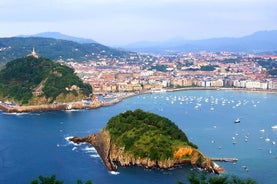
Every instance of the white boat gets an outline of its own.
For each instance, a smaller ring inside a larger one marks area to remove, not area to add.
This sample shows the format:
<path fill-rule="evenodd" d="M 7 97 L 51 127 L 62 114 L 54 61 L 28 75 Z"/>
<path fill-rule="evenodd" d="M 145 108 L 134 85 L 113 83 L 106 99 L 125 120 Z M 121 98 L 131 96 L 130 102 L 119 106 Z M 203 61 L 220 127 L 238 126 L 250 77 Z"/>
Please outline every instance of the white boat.
<path fill-rule="evenodd" d="M 151 93 L 162 93 L 166 92 L 166 89 L 158 88 L 153 88 L 151 91 Z"/>
<path fill-rule="evenodd" d="M 277 125 L 273 126 L 272 125 L 272 129 L 277 130 Z"/>
<path fill-rule="evenodd" d="M 238 118 L 233 122 L 236 123 L 240 123 L 240 119 Z"/>

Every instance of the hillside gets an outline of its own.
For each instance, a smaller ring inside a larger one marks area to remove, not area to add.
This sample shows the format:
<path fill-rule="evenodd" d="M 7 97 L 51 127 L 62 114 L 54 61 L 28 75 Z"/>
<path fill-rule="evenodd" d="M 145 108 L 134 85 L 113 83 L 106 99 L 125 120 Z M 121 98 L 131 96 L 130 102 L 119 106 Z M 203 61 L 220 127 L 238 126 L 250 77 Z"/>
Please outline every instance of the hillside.
<path fill-rule="evenodd" d="M 74 137 L 70 140 L 76 143 L 87 142 L 93 145 L 109 170 L 116 170 L 117 165 L 124 166 L 131 166 L 138 165 L 147 168 L 157 168 L 168 169 L 181 164 L 189 163 L 195 166 L 205 169 L 210 172 L 221 172 L 223 169 L 219 167 L 199 151 L 197 150 L 197 146 L 190 142 L 185 134 L 172 122 L 168 119 L 155 114 L 138 109 L 134 111 L 127 111 L 111 118 L 104 129 L 103 129 L 96 135 L 93 134 L 83 138 Z"/>
<path fill-rule="evenodd" d="M 79 100 L 90 95 L 92 92 L 91 86 L 83 83 L 71 68 L 41 57 L 37 58 L 30 56 L 11 61 L 6 64 L 5 68 L 0 71 L 0 99 L 6 99 L 22 104 L 34 105 L 43 104 L 53 103 L 54 101 L 59 102 L 67 102 Z"/>
<path fill-rule="evenodd" d="M 8 62 L 17 58 L 24 57 L 28 53 L 29 53 L 34 47 L 39 54 L 51 59 L 54 60 L 62 59 L 66 61 L 70 61 L 73 60 L 78 61 L 82 61 L 91 59 L 98 60 L 102 58 L 127 58 L 131 54 L 128 52 L 115 49 L 102 45 L 98 43 L 79 43 L 71 41 L 51 38 L 29 37 L 25 38 L 21 37 L 13 37 L 11 38 L 0 38 L 0 62 Z"/>
<path fill-rule="evenodd" d="M 168 118 L 161 117 L 152 113 L 147 113 L 140 110 L 133 111 L 127 111 L 116 116 L 110 119 L 105 129 L 110 132 L 112 142 L 114 142 L 117 146 L 121 147 L 125 147 L 125 151 L 137 157 L 143 158 L 148 157 L 152 160 L 160 160 L 169 158 L 173 158 L 173 152 L 181 146 L 190 146 L 194 148 L 198 148 L 196 146 L 189 142 L 185 134 L 172 122 Z"/>

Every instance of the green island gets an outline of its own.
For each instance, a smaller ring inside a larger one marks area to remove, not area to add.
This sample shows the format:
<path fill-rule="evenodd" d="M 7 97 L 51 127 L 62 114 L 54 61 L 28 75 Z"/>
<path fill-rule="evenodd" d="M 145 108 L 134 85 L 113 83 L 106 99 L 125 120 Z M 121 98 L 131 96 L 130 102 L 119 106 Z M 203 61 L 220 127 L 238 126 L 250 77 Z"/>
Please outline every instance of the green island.
<path fill-rule="evenodd" d="M 149 112 L 145 112 L 139 109 L 134 111 L 130 111 L 130 110 L 113 117 L 109 120 L 105 130 L 109 131 L 111 137 L 111 141 L 115 143 L 118 147 L 124 147 L 126 152 L 131 154 L 138 158 L 143 158 L 148 157 L 152 160 L 162 160 L 171 158 L 174 158 L 174 152 L 178 150 L 181 147 L 186 147 L 197 148 L 197 146 L 190 142 L 189 142 L 187 137 L 173 122 L 166 118 Z"/>
<path fill-rule="evenodd" d="M 153 168 L 166 169 L 173 168 L 179 165 L 188 164 L 207 170 L 208 172 L 219 173 L 224 171 L 224 169 L 214 163 L 211 159 L 207 157 L 198 150 L 196 145 L 190 142 L 184 132 L 178 128 L 178 126 L 168 119 L 166 118 L 150 112 L 146 112 L 140 109 L 132 111 L 129 110 L 111 118 L 103 129 L 97 134 L 92 134 L 86 137 L 74 137 L 69 140 L 76 143 L 87 142 L 94 146 L 106 166 L 108 170 L 115 171 L 118 165 L 123 166 L 142 166 L 146 168 Z"/>

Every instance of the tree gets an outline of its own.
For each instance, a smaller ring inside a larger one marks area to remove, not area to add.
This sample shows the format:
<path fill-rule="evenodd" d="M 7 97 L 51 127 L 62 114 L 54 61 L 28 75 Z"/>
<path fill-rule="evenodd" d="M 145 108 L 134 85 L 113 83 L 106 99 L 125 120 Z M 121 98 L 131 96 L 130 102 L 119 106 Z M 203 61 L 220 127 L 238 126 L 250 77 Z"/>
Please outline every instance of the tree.
<path fill-rule="evenodd" d="M 53 175 L 49 177 L 45 177 L 41 175 L 38 176 L 39 180 L 36 180 L 38 179 L 32 181 L 31 184 L 63 184 L 64 182 L 65 181 L 58 180 L 57 181 L 56 176 L 54 173 Z M 79 184 L 93 184 L 93 182 L 89 180 L 87 182 L 83 183 L 83 181 L 79 179 L 78 179 L 76 183 Z"/>
<path fill-rule="evenodd" d="M 56 180 L 56 175 L 54 174 L 50 177 L 45 177 L 41 175 L 37 178 L 39 178 L 39 180 L 34 180 L 30 183 L 33 184 L 63 184 L 63 181 Z"/>
<path fill-rule="evenodd" d="M 243 179 L 236 176 L 224 175 L 208 175 L 206 171 L 196 172 L 196 171 L 192 169 L 190 174 L 187 176 L 187 180 L 188 180 L 190 184 L 256 184 L 256 182 L 254 180 L 250 179 Z M 179 181 L 176 183 L 180 184 L 184 184 L 183 182 Z"/>

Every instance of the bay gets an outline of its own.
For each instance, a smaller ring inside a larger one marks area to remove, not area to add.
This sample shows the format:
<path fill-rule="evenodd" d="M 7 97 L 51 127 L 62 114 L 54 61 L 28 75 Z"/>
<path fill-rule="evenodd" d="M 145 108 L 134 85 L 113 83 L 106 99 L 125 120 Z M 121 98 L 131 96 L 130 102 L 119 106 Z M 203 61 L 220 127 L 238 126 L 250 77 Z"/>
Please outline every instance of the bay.
<path fill-rule="evenodd" d="M 215 90 L 209 91 L 196 91 L 185 91 L 140 95 L 127 99 L 113 106 L 96 109 L 77 111 L 62 111 L 38 113 L 16 114 L 6 114 L 0 111 L 0 183 L 29 183 L 39 175 L 48 176 L 56 174 L 58 179 L 63 180 L 67 183 L 76 183 L 76 179 L 90 180 L 96 183 L 143 183 L 147 184 L 154 183 L 168 184 L 180 181 L 185 181 L 186 176 L 190 171 L 191 167 L 187 165 L 173 170 L 147 170 L 140 167 L 120 168 L 117 173 L 109 173 L 93 147 L 87 144 L 75 145 L 68 142 L 67 138 L 71 136 L 85 136 L 92 133 L 96 133 L 103 128 L 111 117 L 127 110 L 133 110 L 138 108 L 164 116 L 176 123 L 186 134 L 191 141 L 198 145 L 199 149 L 209 157 L 235 157 L 239 159 L 237 163 L 221 162 L 217 163 L 225 168 L 227 174 L 233 174 L 245 178 L 249 177 L 260 183 L 270 184 L 277 183 L 275 176 L 277 167 L 277 150 L 275 142 L 277 141 L 277 131 L 270 128 L 277 124 L 277 94 Z M 238 118 L 240 119 L 240 123 L 233 123 Z"/>

